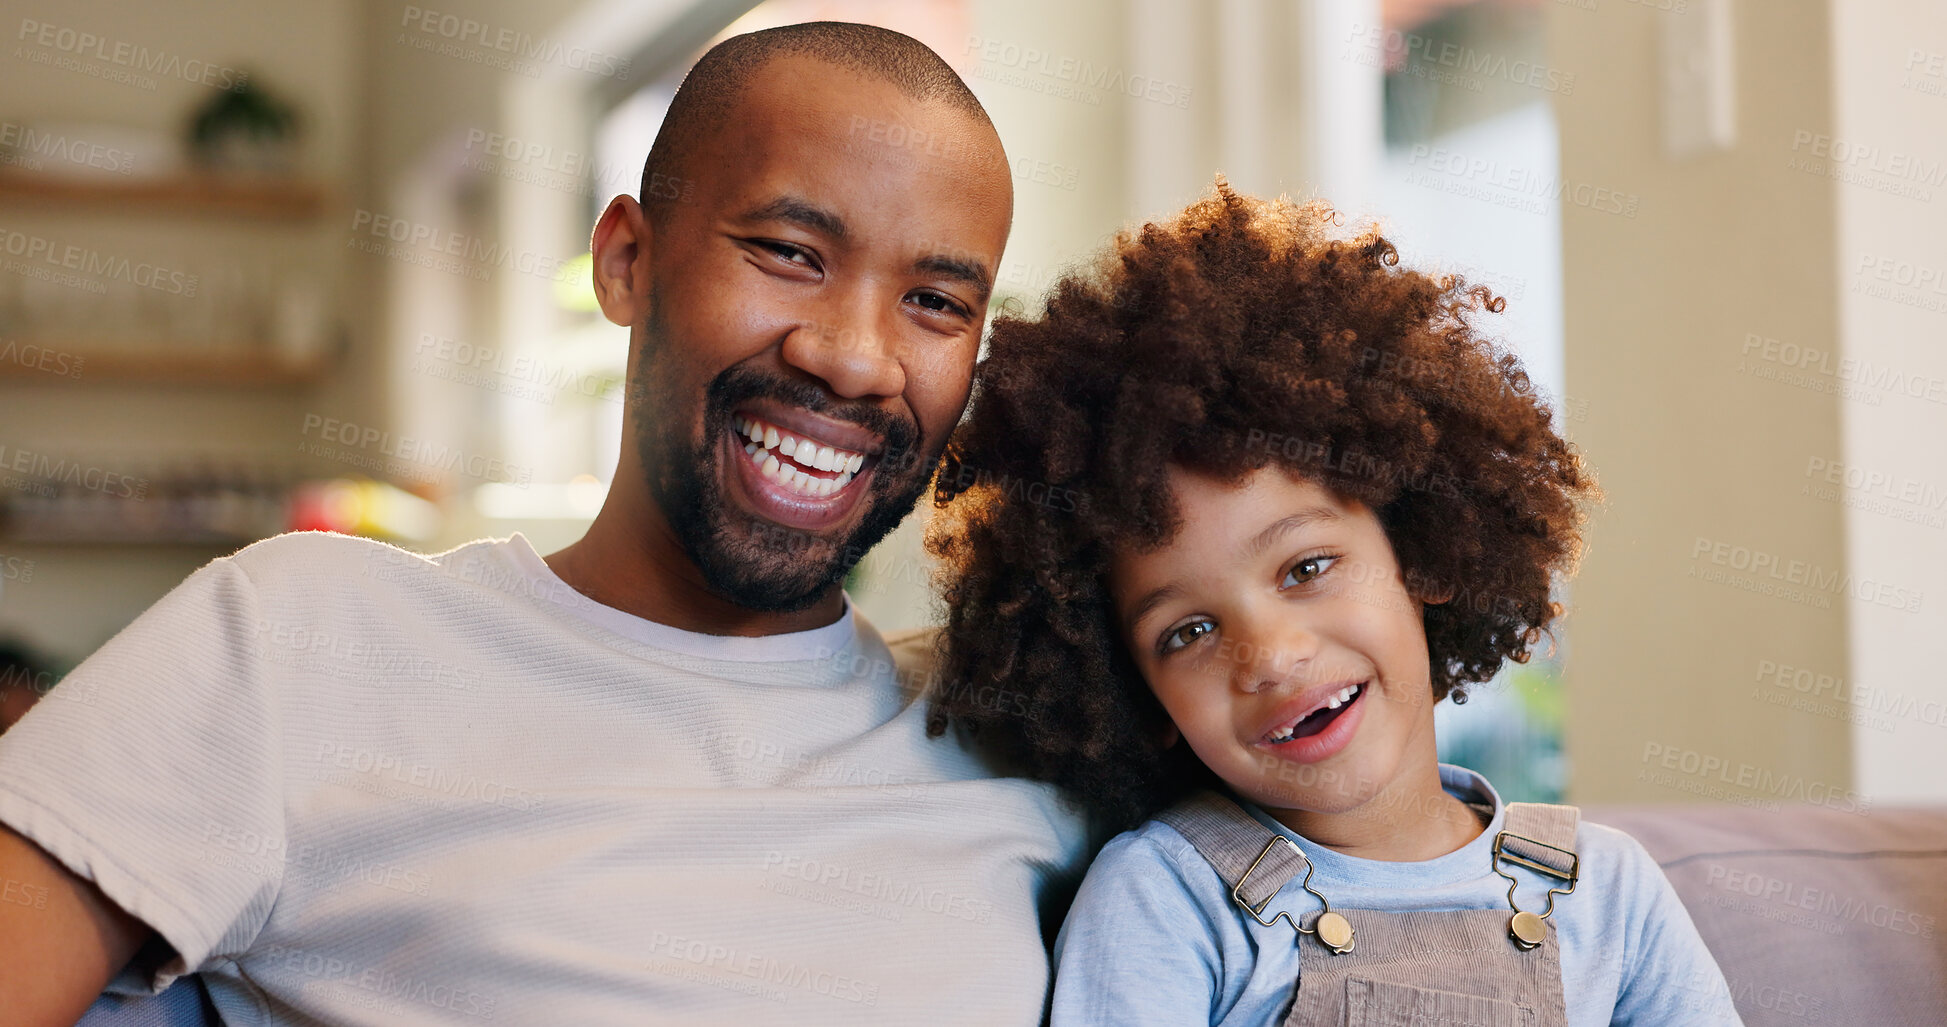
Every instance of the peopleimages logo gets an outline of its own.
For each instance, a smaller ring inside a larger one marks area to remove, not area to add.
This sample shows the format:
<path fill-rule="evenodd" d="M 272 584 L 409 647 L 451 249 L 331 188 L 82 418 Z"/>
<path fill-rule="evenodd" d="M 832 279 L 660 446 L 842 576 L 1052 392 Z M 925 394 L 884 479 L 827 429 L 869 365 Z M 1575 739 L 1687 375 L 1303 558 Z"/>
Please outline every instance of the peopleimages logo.
<path fill-rule="evenodd" d="M 69 485 L 115 497 L 139 500 L 146 499 L 150 482 L 91 465 L 21 448 L 0 444 L 0 470 L 18 471 L 48 485 Z"/>
<path fill-rule="evenodd" d="M 14 54 L 15 59 L 47 64 L 53 54 L 99 61 L 122 69 L 202 84 L 223 90 L 232 90 L 249 82 L 247 72 L 199 59 L 186 59 L 181 56 L 80 30 L 23 17 L 16 39 L 43 48 L 42 54 L 28 53 L 17 47 Z M 86 66 L 71 66 L 68 70 L 84 71 Z M 154 81 L 148 79 L 145 88 L 153 89 Z M 95 77 L 110 78 L 90 71 Z"/>
<path fill-rule="evenodd" d="M 1063 97 L 1099 104 L 1100 99 L 1084 89 L 1096 89 L 1184 109 L 1188 108 L 1192 93 L 1191 87 L 1179 83 L 1114 67 L 1100 66 L 1073 56 L 1062 56 L 1030 46 L 970 35 L 965 48 L 965 55 L 978 55 L 983 65 L 973 70 L 973 77 L 995 80 L 1044 92 L 1051 91 L 1025 76 L 1035 76 L 1072 87 L 1066 90 L 1052 90 Z"/>
<path fill-rule="evenodd" d="M 79 378 L 85 362 L 84 356 L 50 349 L 40 345 L 10 340 L 0 347 L 0 362 L 71 378 Z"/>
<path fill-rule="evenodd" d="M 196 297 L 199 280 L 198 276 L 155 264 L 131 259 L 72 244 L 63 244 L 36 234 L 0 227 L 0 252 L 26 263 L 7 262 L 10 269 L 22 274 L 35 267 L 72 272 L 83 280 L 125 282 L 137 287 L 188 298 Z"/>
<path fill-rule="evenodd" d="M 44 160 L 124 174 L 131 173 L 135 155 L 130 151 L 68 136 L 39 130 L 9 121 L 0 123 L 0 150 L 10 151 L 0 156 L 0 163 L 15 164 L 37 171 L 43 167 Z"/>
<path fill-rule="evenodd" d="M 1690 555 L 1694 561 L 1703 560 L 1714 566 L 1750 575 L 1698 574 L 1695 565 L 1688 576 L 1799 601 L 1835 595 L 1911 612 L 1920 611 L 1925 592 L 1869 577 L 1859 576 L 1761 550 L 1697 535 Z M 1826 602 L 1805 603 L 1825 609 Z"/>
<path fill-rule="evenodd" d="M 584 47 L 567 45 L 559 41 L 449 13 L 408 5 L 403 8 L 400 27 L 420 34 L 428 43 L 435 39 L 457 44 L 475 45 L 519 61 L 550 64 L 626 82 L 630 72 L 630 59 Z"/>
<path fill-rule="evenodd" d="M 1638 779 L 1708 797 L 1778 809 L 1780 800 L 1810 803 L 1861 816 L 1870 811 L 1872 800 L 1856 791 L 1810 780 L 1795 774 L 1783 773 L 1718 756 L 1652 741 L 1645 743 Z"/>
<path fill-rule="evenodd" d="M 424 222 L 398 218 L 361 208 L 353 212 L 348 247 L 480 280 L 488 279 L 493 269 L 511 267 L 520 272 L 560 281 L 571 280 L 573 256 L 558 256 L 510 246 Z"/>
<path fill-rule="evenodd" d="M 326 444 L 335 444 L 349 451 L 369 451 L 389 460 L 485 480 L 505 482 L 525 487 L 531 480 L 532 468 L 507 463 L 499 458 L 464 451 L 439 442 L 398 435 L 378 428 L 312 413 L 306 415 L 302 424 L 300 449 L 321 456 L 343 458 L 345 454 L 334 452 Z"/>

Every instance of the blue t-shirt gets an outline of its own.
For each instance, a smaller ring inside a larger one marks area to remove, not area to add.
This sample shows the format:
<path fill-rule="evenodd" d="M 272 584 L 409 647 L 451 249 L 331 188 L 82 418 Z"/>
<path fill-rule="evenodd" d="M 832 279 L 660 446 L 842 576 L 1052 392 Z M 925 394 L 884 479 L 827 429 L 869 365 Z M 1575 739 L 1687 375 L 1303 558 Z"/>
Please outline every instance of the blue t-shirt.
<path fill-rule="evenodd" d="M 1236 907 L 1216 870 L 1173 828 L 1153 820 L 1108 842 L 1090 868 L 1056 941 L 1052 1026 L 1143 1024 L 1276 1025 L 1289 1009 L 1300 970 L 1299 938 L 1286 922 L 1262 927 Z M 1559 942 L 1569 1025 L 1740 1025 L 1725 979 L 1665 876 L 1639 843 L 1622 831 L 1584 822 L 1576 835 L 1581 881 L 1573 894 L 1557 897 L 1552 919 Z M 1495 816 L 1480 836 L 1452 853 L 1424 862 L 1390 862 L 1349 857 L 1298 836 L 1250 803 L 1241 804 L 1262 823 L 1295 841 L 1315 868 L 1312 884 L 1335 908 L 1398 911 L 1507 908 L 1507 882 L 1490 868 L 1492 842 L 1506 819 L 1502 803 L 1484 777 L 1464 768 L 1441 764 L 1442 786 L 1461 801 L 1491 804 Z M 1267 920 L 1283 907 L 1307 924 L 1319 903 L 1302 890 L 1299 876 L 1286 885 L 1266 911 Z M 1522 883 L 1517 893 L 1522 909 L 1541 912 L 1548 878 L 1518 867 L 1508 868 Z"/>

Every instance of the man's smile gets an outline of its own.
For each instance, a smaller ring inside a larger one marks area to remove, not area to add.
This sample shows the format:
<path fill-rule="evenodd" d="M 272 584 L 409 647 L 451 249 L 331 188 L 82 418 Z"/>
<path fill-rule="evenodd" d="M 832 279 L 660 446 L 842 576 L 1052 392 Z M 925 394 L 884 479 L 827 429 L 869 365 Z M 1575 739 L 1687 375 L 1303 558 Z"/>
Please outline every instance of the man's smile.
<path fill-rule="evenodd" d="M 807 531 L 825 531 L 847 520 L 868 496 L 878 458 L 885 448 L 884 437 L 855 423 L 834 420 L 801 407 L 759 399 L 737 407 L 724 424 L 736 486 L 725 485 L 746 497 L 750 511 L 765 520 Z"/>
<path fill-rule="evenodd" d="M 743 450 L 763 476 L 807 497 L 824 498 L 842 490 L 854 479 L 867 458 L 865 453 L 829 444 L 809 433 L 795 432 L 757 417 L 738 414 L 733 416 L 734 429 L 748 440 Z"/>

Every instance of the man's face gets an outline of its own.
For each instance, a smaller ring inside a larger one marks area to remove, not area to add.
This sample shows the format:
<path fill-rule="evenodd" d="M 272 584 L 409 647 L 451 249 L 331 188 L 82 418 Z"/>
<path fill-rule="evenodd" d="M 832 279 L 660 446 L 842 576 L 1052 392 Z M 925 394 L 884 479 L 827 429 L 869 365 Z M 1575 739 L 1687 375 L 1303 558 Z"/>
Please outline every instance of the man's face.
<path fill-rule="evenodd" d="M 636 453 L 653 498 L 713 592 L 747 609 L 801 610 L 815 601 L 914 507 L 967 400 L 989 293 L 1011 219 L 1011 184 L 998 141 L 986 124 L 942 105 L 914 103 L 892 87 L 813 60 L 775 59 L 755 77 L 719 132 L 698 146 L 689 165 L 688 201 L 667 203 L 651 234 L 648 309 L 630 391 Z"/>

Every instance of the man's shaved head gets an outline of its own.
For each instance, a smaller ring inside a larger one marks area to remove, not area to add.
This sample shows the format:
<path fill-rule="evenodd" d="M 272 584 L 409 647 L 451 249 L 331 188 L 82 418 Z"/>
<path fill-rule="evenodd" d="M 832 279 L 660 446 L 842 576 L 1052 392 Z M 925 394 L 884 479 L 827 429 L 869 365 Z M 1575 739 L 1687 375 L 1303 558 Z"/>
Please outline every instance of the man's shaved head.
<path fill-rule="evenodd" d="M 813 22 L 767 29 L 732 37 L 711 48 L 689 71 L 675 95 L 645 163 L 639 200 L 653 219 L 667 192 L 649 187 L 656 178 L 681 180 L 695 177 L 686 168 L 700 138 L 722 122 L 733 110 L 747 84 L 763 66 L 781 57 L 807 57 L 889 83 L 917 102 L 937 102 L 975 118 L 991 129 L 991 122 L 981 104 L 957 73 L 930 47 L 904 34 L 876 26 L 842 22 Z"/>

